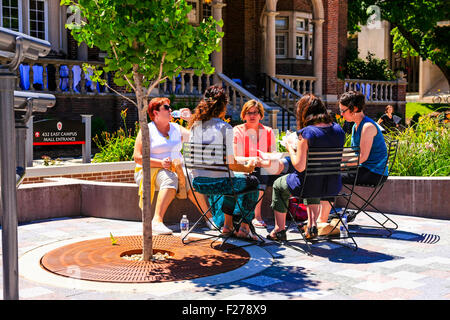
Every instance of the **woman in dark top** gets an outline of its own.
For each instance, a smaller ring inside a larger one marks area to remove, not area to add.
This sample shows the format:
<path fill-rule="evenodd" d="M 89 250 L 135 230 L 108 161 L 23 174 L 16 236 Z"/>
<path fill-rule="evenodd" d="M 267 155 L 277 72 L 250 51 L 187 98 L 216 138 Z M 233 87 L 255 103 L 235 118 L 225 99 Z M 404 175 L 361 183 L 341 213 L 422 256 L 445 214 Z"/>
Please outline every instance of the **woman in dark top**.
<path fill-rule="evenodd" d="M 385 114 L 383 114 L 377 122 L 377 123 L 381 125 L 388 131 L 399 127 L 399 126 L 394 120 L 393 113 L 394 109 L 392 105 L 388 105 L 385 109 Z"/>
<path fill-rule="evenodd" d="M 292 196 L 299 196 L 304 179 L 304 172 L 306 168 L 307 155 L 309 147 L 343 147 L 345 139 L 345 134 L 341 127 L 333 121 L 326 108 L 320 99 L 312 94 L 309 94 L 302 97 L 297 104 L 297 115 L 298 139 L 295 146 L 286 145 L 296 172 L 281 177 L 274 181 L 271 207 L 273 208 L 275 217 L 275 227 L 267 237 L 269 240 L 286 240 L 286 235 L 285 224 L 289 198 Z M 326 201 L 320 201 L 323 196 L 337 194 L 342 188 L 341 178 L 337 175 L 331 176 L 318 176 L 317 179 L 308 180 L 302 192 L 308 196 L 303 198 L 303 203 L 307 206 L 308 216 L 306 237 L 309 239 L 318 235 L 317 222 L 326 222 L 332 206 Z"/>

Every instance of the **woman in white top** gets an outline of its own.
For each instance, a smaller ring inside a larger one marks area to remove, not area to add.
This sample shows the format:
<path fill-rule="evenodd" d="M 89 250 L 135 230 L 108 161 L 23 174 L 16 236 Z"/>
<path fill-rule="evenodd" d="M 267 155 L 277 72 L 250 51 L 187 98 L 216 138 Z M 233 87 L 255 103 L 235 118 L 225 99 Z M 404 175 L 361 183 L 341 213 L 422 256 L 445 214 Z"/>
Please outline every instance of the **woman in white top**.
<path fill-rule="evenodd" d="M 175 197 L 179 184 L 178 176 L 173 169 L 174 162 L 182 162 L 182 157 L 181 150 L 183 141 L 187 141 L 189 135 L 189 131 L 176 123 L 170 122 L 172 120 L 170 102 L 169 98 L 154 98 L 149 102 L 148 112 L 151 122 L 148 124 L 150 136 L 150 160 L 152 171 L 152 191 L 159 190 L 154 215 L 152 222 L 152 231 L 156 234 L 172 234 L 172 230 L 166 227 L 163 222 L 163 219 L 168 207 Z M 142 136 L 140 130 L 135 141 L 134 155 L 133 156 L 136 163 L 135 179 L 139 186 L 142 179 Z M 206 208 L 206 203 L 202 196 L 197 195 L 200 205 Z M 195 205 L 196 203 L 191 190 L 187 190 L 187 195 Z M 185 182 L 186 188 L 189 188 L 189 184 Z"/>

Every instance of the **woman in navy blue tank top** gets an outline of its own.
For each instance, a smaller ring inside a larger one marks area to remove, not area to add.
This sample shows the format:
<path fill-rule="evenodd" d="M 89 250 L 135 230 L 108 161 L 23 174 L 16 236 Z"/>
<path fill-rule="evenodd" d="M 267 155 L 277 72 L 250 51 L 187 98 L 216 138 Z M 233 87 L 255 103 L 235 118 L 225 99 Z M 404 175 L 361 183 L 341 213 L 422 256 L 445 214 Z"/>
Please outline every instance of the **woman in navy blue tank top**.
<path fill-rule="evenodd" d="M 298 139 L 294 148 L 288 144 L 287 146 L 295 172 L 281 177 L 276 180 L 273 185 L 272 202 L 271 207 L 273 208 L 275 217 L 275 227 L 267 237 L 271 240 L 285 240 L 286 236 L 285 223 L 289 197 L 294 196 L 299 196 L 303 183 L 308 149 L 312 147 L 332 147 L 334 148 L 343 147 L 345 139 L 345 134 L 341 127 L 333 121 L 333 119 L 320 99 L 312 94 L 309 94 L 302 97 L 297 104 L 297 115 Z M 303 198 L 303 202 L 307 207 L 308 215 L 307 230 L 306 237 L 311 238 L 317 236 L 318 232 L 317 227 L 317 222 L 327 222 L 328 217 L 331 207 L 328 201 L 320 201 L 323 196 L 337 195 L 342 187 L 341 178 L 337 175 L 331 176 L 322 176 L 310 180 L 305 184 L 303 194 L 308 196 Z"/>

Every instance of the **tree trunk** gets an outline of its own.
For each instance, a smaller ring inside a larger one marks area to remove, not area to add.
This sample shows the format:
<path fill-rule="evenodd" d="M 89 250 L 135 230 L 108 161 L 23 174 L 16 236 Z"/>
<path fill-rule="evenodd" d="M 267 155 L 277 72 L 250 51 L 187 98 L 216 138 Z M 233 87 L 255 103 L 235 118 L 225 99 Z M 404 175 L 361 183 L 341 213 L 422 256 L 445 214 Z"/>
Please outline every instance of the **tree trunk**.
<path fill-rule="evenodd" d="M 151 178 L 150 155 L 150 141 L 147 117 L 147 99 L 143 92 L 142 77 L 137 71 L 137 66 L 133 66 L 133 74 L 136 90 L 136 96 L 138 107 L 139 123 L 142 136 L 142 153 L 143 187 L 143 207 L 142 211 L 143 233 L 143 261 L 150 261 L 153 255 L 152 238 L 152 227 L 151 222 L 153 218 L 153 214 L 151 210 L 151 184 L 150 182 Z"/>
<path fill-rule="evenodd" d="M 143 261 L 149 261 L 152 257 L 153 253 L 152 242 L 152 226 L 151 222 L 153 218 L 153 213 L 151 209 L 151 186 L 150 147 L 149 131 L 148 127 L 146 110 L 139 110 L 139 122 L 142 135 L 143 169 L 143 207 L 142 212 L 143 234 Z"/>

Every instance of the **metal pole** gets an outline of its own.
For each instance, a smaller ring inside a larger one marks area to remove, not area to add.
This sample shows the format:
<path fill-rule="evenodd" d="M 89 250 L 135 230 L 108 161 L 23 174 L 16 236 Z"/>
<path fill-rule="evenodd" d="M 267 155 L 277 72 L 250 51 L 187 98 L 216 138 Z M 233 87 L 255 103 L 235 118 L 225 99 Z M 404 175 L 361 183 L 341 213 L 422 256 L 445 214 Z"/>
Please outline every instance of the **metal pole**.
<path fill-rule="evenodd" d="M 85 125 L 85 144 L 82 145 L 82 153 L 83 163 L 91 163 L 91 121 L 92 115 L 81 115 L 82 119 L 82 123 L 86 124 Z"/>
<path fill-rule="evenodd" d="M 16 75 L 10 71 L 7 66 L 0 66 L 0 164 L 2 212 L 2 244 L 3 266 L 3 299 L 8 300 L 19 300 L 18 279 L 18 249 L 17 226 L 18 226 L 17 213 L 16 180 L 16 143 L 14 107 L 14 91 L 16 79 Z"/>
<path fill-rule="evenodd" d="M 26 152 L 25 150 L 26 167 L 32 167 L 33 165 L 33 120 L 34 116 L 31 116 L 26 125 L 27 127 L 25 146 Z"/>

